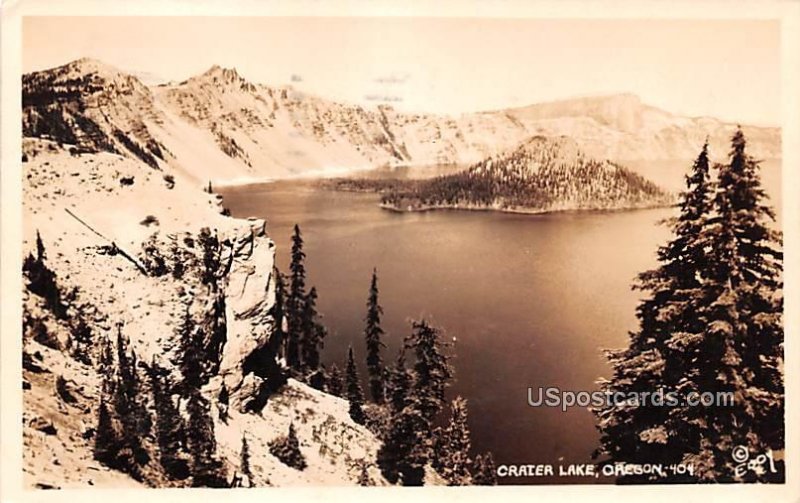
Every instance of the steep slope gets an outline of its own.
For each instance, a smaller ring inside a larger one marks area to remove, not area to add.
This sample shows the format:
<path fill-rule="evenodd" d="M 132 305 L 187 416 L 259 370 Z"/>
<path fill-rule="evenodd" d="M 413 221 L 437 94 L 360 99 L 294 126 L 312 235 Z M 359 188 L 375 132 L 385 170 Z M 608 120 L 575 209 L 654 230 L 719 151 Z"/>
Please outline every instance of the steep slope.
<path fill-rule="evenodd" d="M 448 208 L 461 209 L 487 209 L 533 213 L 554 211 L 638 208 L 669 204 L 673 198 L 652 183 L 621 166 L 609 161 L 598 161 L 586 156 L 574 141 L 566 137 L 552 138 L 535 136 L 514 149 L 495 157 L 490 157 L 461 172 L 427 180 L 407 182 L 383 195 L 383 203 L 388 208 L 405 211 L 413 211 Z"/>
<path fill-rule="evenodd" d="M 77 150 L 117 152 L 142 159 L 156 169 L 168 165 L 201 183 L 317 175 L 334 175 L 349 171 L 396 165 L 469 164 L 511 149 L 533 136 L 569 136 L 591 157 L 619 162 L 672 159 L 691 160 L 708 136 L 712 151 L 724 152 L 734 125 L 711 118 L 683 118 L 644 104 L 634 95 L 619 95 L 574 99 L 510 109 L 453 116 L 400 112 L 387 105 L 370 108 L 330 101 L 286 87 L 272 87 L 247 81 L 235 70 L 216 66 L 183 82 L 147 87 L 138 79 L 96 61 L 84 59 L 53 69 L 23 76 L 23 134 L 75 145 Z M 780 129 L 743 126 L 758 158 L 777 158 L 781 156 Z"/>
<path fill-rule="evenodd" d="M 48 140 L 25 139 L 23 146 L 23 243 L 30 272 L 26 274 L 23 305 L 24 480 L 27 487 L 134 487 L 142 484 L 181 485 L 161 478 L 151 462 L 140 481 L 100 464 L 92 455 L 98 427 L 98 409 L 108 373 L 102 348 L 122 334 L 130 340 L 130 350 L 138 358 L 137 373 L 145 380 L 154 362 L 174 374 L 181 359 L 179 328 L 187 316 L 210 337 L 205 350 L 214 375 L 200 392 L 215 405 L 223 384 L 230 393 L 230 410 L 225 414 L 215 406 L 211 411 L 217 453 L 229 478 L 239 472 L 241 440 L 248 437 L 254 485 L 356 484 L 364 466 L 373 485 L 385 484 L 374 464 L 379 442 L 373 434 L 350 419 L 345 402 L 291 380 L 274 395 L 259 414 L 245 406 L 260 396 L 264 381 L 244 366 L 246 358 L 265 345 L 274 328 L 270 312 L 274 302 L 274 244 L 265 233 L 263 221 L 244 221 L 222 216 L 218 198 L 197 188 L 194 179 L 157 170 L 136 158 L 107 152 L 68 152 L 73 147 Z M 303 472 L 284 465 L 264 446 L 287 431 L 290 422 L 295 425 L 308 466 Z M 47 278 L 35 264 L 37 255 L 55 277 L 47 292 L 33 286 Z M 219 258 L 214 289 L 201 280 L 214 256 Z M 152 415 L 155 407 L 148 392 L 142 396 Z M 153 446 L 154 438 L 144 438 L 145 445 Z"/>
<path fill-rule="evenodd" d="M 156 112 L 151 90 L 136 78 L 95 60 L 81 59 L 57 68 L 24 75 L 22 84 L 23 100 L 23 136 L 50 139 L 75 146 L 73 152 L 100 152 L 125 153 L 135 156 L 154 168 L 158 168 L 158 160 L 164 160 L 163 146 L 154 137 L 144 121 L 162 122 L 163 118 Z"/>

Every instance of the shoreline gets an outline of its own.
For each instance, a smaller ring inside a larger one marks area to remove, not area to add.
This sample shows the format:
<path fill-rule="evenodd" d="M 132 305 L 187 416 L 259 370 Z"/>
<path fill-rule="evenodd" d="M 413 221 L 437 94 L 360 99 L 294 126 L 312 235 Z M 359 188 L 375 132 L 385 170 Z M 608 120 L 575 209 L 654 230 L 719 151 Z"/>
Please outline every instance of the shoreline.
<path fill-rule="evenodd" d="M 491 212 L 525 215 L 543 215 L 561 213 L 573 213 L 577 214 L 598 213 L 609 213 L 666 208 L 670 208 L 675 207 L 677 203 L 652 204 L 646 205 L 611 208 L 578 208 L 548 209 L 520 208 L 496 208 L 488 206 L 463 206 L 441 205 L 429 205 L 411 209 L 403 209 L 396 206 L 384 203 L 378 203 L 379 208 L 391 212 L 400 214 L 423 213 L 441 211 L 458 211 Z"/>

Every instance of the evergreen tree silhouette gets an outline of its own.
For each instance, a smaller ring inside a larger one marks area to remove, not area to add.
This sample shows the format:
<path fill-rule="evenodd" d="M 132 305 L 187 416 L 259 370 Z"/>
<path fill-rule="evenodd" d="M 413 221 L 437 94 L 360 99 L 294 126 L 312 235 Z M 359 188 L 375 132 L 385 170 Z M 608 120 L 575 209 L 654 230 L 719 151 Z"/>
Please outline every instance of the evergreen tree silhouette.
<path fill-rule="evenodd" d="M 117 454 L 117 465 L 136 479 L 143 480 L 143 467 L 151 460 L 144 443 L 151 436 L 152 420 L 145 401 L 145 396 L 137 370 L 137 361 L 135 353 L 128 351 L 129 340 L 122 330 L 121 322 L 118 326 L 117 345 L 117 380 L 114 401 L 114 408 L 121 425 L 120 448 Z"/>
<path fill-rule="evenodd" d="M 448 485 L 468 485 L 472 483 L 471 470 L 473 462 L 470 456 L 471 443 L 470 432 L 467 422 L 467 403 L 463 398 L 458 397 L 451 402 L 451 417 L 446 427 L 437 430 L 433 450 L 435 454 L 432 458 L 432 467 L 447 481 Z"/>
<path fill-rule="evenodd" d="M 629 348 L 608 353 L 614 371 L 611 380 L 600 383 L 604 391 L 625 393 L 660 390 L 688 393 L 733 393 L 735 403 L 693 407 L 682 403 L 675 407 L 606 405 L 597 409 L 602 443 L 596 454 L 608 456 L 608 462 L 649 463 L 692 463 L 695 467 L 694 475 L 674 475 L 661 478 L 654 475 L 624 476 L 619 482 L 688 482 L 777 481 L 783 479 L 782 463 L 778 474 L 749 472 L 743 477 L 736 475 L 732 450 L 740 445 L 751 453 L 784 448 L 783 399 L 782 255 L 779 234 L 765 223 L 775 215 L 763 202 L 765 195 L 760 185 L 757 162 L 745 153 L 745 137 L 739 129 L 733 137 L 728 164 L 718 166 L 717 186 L 712 195 L 708 180 L 708 148 L 704 147 L 687 180 L 687 190 L 683 193 L 679 217 L 672 221 L 673 237 L 659 252 L 659 268 L 641 274 L 639 287 L 648 294 L 637 310 L 640 328 L 632 333 Z"/>
<path fill-rule="evenodd" d="M 432 425 L 422 412 L 422 408 L 416 397 L 410 396 L 408 405 L 392 416 L 389 431 L 377 454 L 377 463 L 384 477 L 392 484 L 400 483 L 407 486 L 421 486 L 424 482 L 425 466 L 429 459 L 428 431 Z"/>
<path fill-rule="evenodd" d="M 405 348 L 401 348 L 398 354 L 394 367 L 388 371 L 387 395 L 392 411 L 397 412 L 401 411 L 408 403 L 408 397 L 412 384 L 412 375 L 406 367 L 405 360 Z"/>
<path fill-rule="evenodd" d="M 307 374 L 315 373 L 319 368 L 320 362 L 320 353 L 327 332 L 325 328 L 319 320 L 320 317 L 316 309 L 317 293 L 316 288 L 312 287 L 304 301 L 302 317 L 301 343 L 302 369 Z"/>
<path fill-rule="evenodd" d="M 242 475 L 246 477 L 247 487 L 254 487 L 253 475 L 250 465 L 250 459 L 249 446 L 245 435 L 242 435 L 242 442 L 240 454 L 240 471 Z"/>
<path fill-rule="evenodd" d="M 118 450 L 120 440 L 119 435 L 115 427 L 105 396 L 102 395 L 97 414 L 97 423 L 94 441 L 93 452 L 94 459 L 112 468 L 116 467 L 116 454 Z"/>
<path fill-rule="evenodd" d="M 473 485 L 497 485 L 497 480 L 496 469 L 493 457 L 490 452 L 483 454 L 479 454 L 475 459 L 472 470 L 472 479 Z"/>
<path fill-rule="evenodd" d="M 173 393 L 175 386 L 170 379 L 168 371 L 158 365 L 154 360 L 148 370 L 156 413 L 156 435 L 159 452 L 159 462 L 166 476 L 173 480 L 183 480 L 189 477 L 189 467 L 185 456 L 186 434 L 183 419 L 173 399 Z"/>
<path fill-rule="evenodd" d="M 269 447 L 270 453 L 279 459 L 283 463 L 291 467 L 301 471 L 305 469 L 307 465 L 305 458 L 299 448 L 299 443 L 293 423 L 290 423 L 288 435 L 280 437 L 269 443 Z"/>
<path fill-rule="evenodd" d="M 332 395 L 339 397 L 343 397 L 344 386 L 342 376 L 340 371 L 334 362 L 331 367 L 329 372 L 327 384 L 327 392 Z"/>
<path fill-rule="evenodd" d="M 445 389 L 453 375 L 453 371 L 449 361 L 449 356 L 443 351 L 447 344 L 441 341 L 442 335 L 440 330 L 430 325 L 424 319 L 412 322 L 412 334 L 406 339 L 406 347 L 412 349 L 415 357 L 415 362 L 413 368 L 413 380 L 412 393 L 416 398 L 422 414 L 430 424 L 444 405 L 445 395 Z"/>
<path fill-rule="evenodd" d="M 357 424 L 365 424 L 365 417 L 362 409 L 364 398 L 354 358 L 352 347 L 348 349 L 348 357 L 346 371 L 347 398 L 350 404 L 349 411 L 350 416 Z"/>
<path fill-rule="evenodd" d="M 381 316 L 383 312 L 378 300 L 377 270 L 373 268 L 373 271 L 367 304 L 367 314 L 365 318 L 366 327 L 364 332 L 366 341 L 367 355 L 366 361 L 369 375 L 369 379 L 370 391 L 373 401 L 377 403 L 383 403 L 384 399 L 384 372 L 381 354 L 381 349 L 386 346 L 381 339 L 384 334 L 381 324 Z"/>
<path fill-rule="evenodd" d="M 286 349 L 286 361 L 289 368 L 299 371 L 301 370 L 301 352 L 303 321 L 306 297 L 305 285 L 306 275 L 304 262 L 305 256 L 303 249 L 303 240 L 299 226 L 295 224 L 292 239 L 291 260 L 290 269 L 291 273 L 289 294 L 286 304 L 286 314 L 288 322 L 288 329 Z"/>
<path fill-rule="evenodd" d="M 198 389 L 190 391 L 186 407 L 189 418 L 187 442 L 192 461 L 191 470 L 193 487 L 206 487 L 219 488 L 228 487 L 223 465 L 216 453 L 216 441 L 213 420 L 210 413 L 210 405 Z"/>

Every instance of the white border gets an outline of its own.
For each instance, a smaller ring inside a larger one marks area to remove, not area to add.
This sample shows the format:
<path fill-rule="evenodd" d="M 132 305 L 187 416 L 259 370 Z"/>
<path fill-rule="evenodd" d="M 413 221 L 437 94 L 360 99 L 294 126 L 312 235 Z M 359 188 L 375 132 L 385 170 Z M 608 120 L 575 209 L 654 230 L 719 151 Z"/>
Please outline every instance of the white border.
<path fill-rule="evenodd" d="M 800 2 L 791 1 L 579 1 L 443 0 L 436 2 L 377 0 L 372 1 L 270 0 L 141 1 L 103 0 L 14 0 L 3 2 L 0 29 L 1 120 L 0 129 L 0 200 L 3 208 L 0 217 L 0 315 L 2 319 L 0 343 L 0 427 L 0 487 L 2 502 L 64 500 L 133 502 L 145 495 L 148 499 L 175 502 L 224 497 L 228 501 L 292 501 L 321 500 L 405 502 L 409 499 L 436 501 L 484 500 L 489 498 L 517 500 L 566 498 L 618 503 L 622 499 L 653 502 L 692 501 L 747 501 L 800 502 L 800 442 L 797 435 L 800 424 L 798 345 L 797 339 L 800 322 L 800 204 L 796 195 L 800 155 Z M 48 491 L 22 491 L 21 294 L 21 88 L 21 17 L 42 15 L 61 16 L 93 15 L 148 16 L 160 15 L 181 16 L 376 16 L 629 19 L 781 19 L 782 47 L 783 211 L 785 238 L 787 484 L 781 485 L 603 486 L 599 485 L 515 486 L 455 488 L 275 488 L 236 490 L 190 489 L 109 490 L 97 489 Z"/>

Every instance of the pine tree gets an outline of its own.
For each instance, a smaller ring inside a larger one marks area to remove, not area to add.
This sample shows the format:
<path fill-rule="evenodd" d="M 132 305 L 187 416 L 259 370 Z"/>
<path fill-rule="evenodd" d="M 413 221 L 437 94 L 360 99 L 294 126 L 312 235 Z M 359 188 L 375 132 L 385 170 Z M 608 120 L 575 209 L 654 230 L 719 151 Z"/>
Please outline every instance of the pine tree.
<path fill-rule="evenodd" d="M 641 274 L 635 287 L 645 293 L 645 298 L 636 309 L 641 328 L 631 334 L 630 347 L 624 350 L 606 352 L 614 369 L 614 377 L 611 382 L 601 383 L 604 390 L 614 392 L 651 392 L 666 388 L 684 392 L 692 391 L 692 380 L 682 380 L 689 370 L 684 363 L 689 361 L 689 345 L 701 339 L 705 320 L 699 300 L 707 261 L 707 253 L 703 237 L 711 212 L 708 148 L 705 144 L 686 179 L 686 188 L 681 197 L 679 217 L 669 221 L 673 236 L 667 244 L 658 249 L 659 267 Z M 686 450 L 683 444 L 689 435 L 685 428 L 675 427 L 679 434 L 665 435 L 667 427 L 678 415 L 668 407 L 642 406 L 638 407 L 605 407 L 596 411 L 601 422 L 601 451 L 610 454 L 610 459 L 635 463 L 680 463 Z M 650 476 L 633 476 L 628 481 L 649 480 Z M 641 442 L 642 436 L 658 441 Z"/>
<path fill-rule="evenodd" d="M 409 404 L 393 416 L 388 433 L 377 454 L 377 463 L 384 477 L 392 484 L 400 483 L 407 486 L 423 486 L 425 469 L 429 456 L 428 432 L 431 426 L 429 421 L 422 412 L 422 408 L 416 397 L 412 396 L 409 400 Z"/>
<path fill-rule="evenodd" d="M 372 276 L 367 305 L 367 314 L 365 318 L 366 325 L 364 334 L 366 339 L 367 357 L 366 361 L 369 375 L 370 390 L 373 401 L 377 403 L 383 403 L 384 399 L 383 362 L 381 356 L 381 348 L 386 346 L 380 339 L 384 334 L 381 324 L 381 316 L 383 312 L 378 300 L 377 272 L 374 268 Z"/>
<path fill-rule="evenodd" d="M 350 416 L 357 424 L 364 424 L 365 418 L 362 408 L 364 398 L 354 358 L 352 347 L 349 347 L 346 371 L 347 398 L 350 404 L 349 409 Z"/>
<path fill-rule="evenodd" d="M 299 443 L 293 423 L 290 423 L 288 434 L 278 438 L 269 443 L 269 447 L 270 453 L 279 459 L 283 463 L 291 467 L 303 471 L 307 466 L 305 458 L 299 448 Z"/>
<path fill-rule="evenodd" d="M 198 242 L 202 251 L 203 261 L 203 269 L 201 273 L 201 283 L 208 286 L 212 292 L 218 291 L 218 274 L 220 270 L 221 262 L 221 249 L 219 239 L 215 230 L 213 233 L 209 228 L 205 227 L 200 230 L 198 237 Z"/>
<path fill-rule="evenodd" d="M 64 302 L 55 272 L 49 268 L 45 262 L 46 256 L 45 248 L 41 237 L 37 229 L 36 245 L 37 249 L 36 257 L 29 253 L 23 262 L 23 272 L 25 276 L 29 281 L 27 286 L 28 290 L 44 299 L 46 307 L 60 320 L 66 320 L 68 317 L 67 306 Z"/>
<path fill-rule="evenodd" d="M 327 392 L 332 395 L 339 397 L 343 397 L 343 393 L 344 387 L 341 373 L 336 364 L 332 364 L 329 373 L 327 384 Z"/>
<path fill-rule="evenodd" d="M 110 467 L 116 467 L 116 456 L 119 446 L 119 435 L 115 427 L 105 396 L 102 396 L 98 409 L 97 418 L 97 425 L 95 434 L 93 451 L 94 459 Z"/>
<path fill-rule="evenodd" d="M 412 376 L 405 364 L 405 348 L 401 348 L 398 354 L 396 362 L 393 368 L 388 371 L 387 388 L 387 396 L 392 411 L 396 413 L 402 410 L 408 403 L 408 397 L 412 384 Z"/>
<path fill-rule="evenodd" d="M 273 277 L 275 280 L 275 301 L 269 312 L 269 314 L 273 321 L 273 327 L 269 341 L 269 348 L 271 353 L 275 359 L 285 355 L 286 349 L 286 334 L 285 330 L 286 308 L 286 300 L 285 276 L 275 267 L 273 270 Z"/>
<path fill-rule="evenodd" d="M 739 444 L 756 453 L 783 448 L 782 300 L 780 236 L 764 224 L 774 214 L 761 202 L 765 196 L 758 178 L 758 163 L 745 154 L 745 139 L 739 130 L 733 137 L 729 164 L 718 166 L 718 179 L 713 197 L 708 179 L 708 154 L 705 146 L 687 179 L 687 190 L 683 193 L 679 217 L 672 221 L 673 238 L 659 250 L 659 268 L 641 275 L 638 287 L 648 294 L 637 310 L 640 325 L 626 350 L 608 352 L 614 371 L 611 381 L 601 383 L 604 390 L 613 393 L 677 391 L 683 394 L 705 392 L 731 392 L 737 397 L 734 405 L 660 407 L 651 405 L 627 406 L 610 404 L 596 410 L 601 434 L 601 447 L 596 454 L 608 455 L 608 462 L 649 463 L 692 463 L 695 467 L 695 477 L 677 476 L 660 479 L 652 475 L 623 477 L 620 482 L 704 480 L 722 482 L 736 480 L 731 452 Z M 768 475 L 754 478 L 766 480 L 775 475 Z"/>
<path fill-rule="evenodd" d="M 201 356 L 202 350 L 198 341 L 198 328 L 191 314 L 191 305 L 187 305 L 184 314 L 183 319 L 177 330 L 180 348 L 178 365 L 180 369 L 183 380 L 182 382 L 183 394 L 188 395 L 189 391 L 193 389 L 199 389 L 202 385 L 202 367 Z"/>
<path fill-rule="evenodd" d="M 497 485 L 497 481 L 496 468 L 492 454 L 488 452 L 483 455 L 476 456 L 472 469 L 472 479 L 473 485 Z"/>
<path fill-rule="evenodd" d="M 448 425 L 444 428 L 438 430 L 435 436 L 434 445 L 433 468 L 447 481 L 448 485 L 468 485 L 472 483 L 470 470 L 473 464 L 470 454 L 471 444 L 470 433 L 467 421 L 467 403 L 463 398 L 458 397 L 451 402 L 451 416 Z"/>
<path fill-rule="evenodd" d="M 357 482 L 359 486 L 365 487 L 374 485 L 369 475 L 368 466 L 366 462 L 361 464 L 361 467 L 358 480 Z"/>
<path fill-rule="evenodd" d="M 42 263 L 46 258 L 46 254 L 44 245 L 39 231 L 37 228 L 36 235 L 36 245 L 37 253 L 36 258 L 37 262 Z"/>
<path fill-rule="evenodd" d="M 193 487 L 207 487 L 220 488 L 228 486 L 223 465 L 216 453 L 216 441 L 213 420 L 210 413 L 210 405 L 198 389 L 190 391 L 186 408 L 189 417 L 187 445 L 191 456 L 192 462 L 191 470 Z"/>
<path fill-rule="evenodd" d="M 412 335 L 406 339 L 406 346 L 414 351 L 415 363 L 413 367 L 414 377 L 412 390 L 420 406 L 420 410 L 430 424 L 444 404 L 445 396 L 445 389 L 453 375 L 452 368 L 449 363 L 449 356 L 444 353 L 444 348 L 448 345 L 441 341 L 441 331 L 429 325 L 425 320 L 412 322 Z"/>
<path fill-rule="evenodd" d="M 290 266 L 291 276 L 289 295 L 286 304 L 286 312 L 288 324 L 288 329 L 286 349 L 286 360 L 289 368 L 299 371 L 301 367 L 301 342 L 306 295 L 305 290 L 305 254 L 303 250 L 303 240 L 299 226 L 295 224 L 292 239 L 291 262 Z"/>
<path fill-rule="evenodd" d="M 250 465 L 250 456 L 248 443 L 245 435 L 242 435 L 242 442 L 240 454 L 240 471 L 242 475 L 246 477 L 247 487 L 254 487 L 253 475 Z"/>
<path fill-rule="evenodd" d="M 92 366 L 93 333 L 91 329 L 85 322 L 83 316 L 79 316 L 75 322 L 71 326 L 70 338 L 71 346 L 71 354 L 76 360 L 86 365 Z"/>
<path fill-rule="evenodd" d="M 224 347 L 227 341 L 227 313 L 225 295 L 223 291 L 218 291 L 214 296 L 210 309 L 207 310 L 203 325 L 204 330 L 201 332 L 209 334 L 209 338 L 207 343 L 201 339 L 197 341 L 201 348 L 202 361 L 204 362 L 204 369 L 206 374 L 216 374 L 222 361 Z"/>
<path fill-rule="evenodd" d="M 708 307 L 705 343 L 694 350 L 698 363 L 696 380 L 701 389 L 732 392 L 737 399 L 733 407 L 708 407 L 697 431 L 702 442 L 698 461 L 710 470 L 701 470 L 701 478 L 719 481 L 738 480 L 730 453 L 738 445 L 757 453 L 784 449 L 783 320 L 783 299 L 781 235 L 767 225 L 776 215 L 764 202 L 766 195 L 760 183 L 759 163 L 747 154 L 745 138 L 740 128 L 734 135 L 728 164 L 719 167 L 717 189 L 712 202 L 717 214 L 710 219 L 706 240 L 710 252 L 707 280 L 704 285 L 703 298 Z M 744 480 L 782 480 L 783 474 L 766 473 L 756 476 L 748 474 Z"/>
<path fill-rule="evenodd" d="M 121 439 L 117 462 L 121 469 L 140 481 L 143 475 L 142 467 L 150 461 L 150 457 L 144 443 L 151 436 L 152 420 L 144 399 L 144 395 L 137 370 L 137 361 L 135 353 L 128 354 L 128 340 L 122 331 L 122 324 L 119 324 L 117 342 L 117 379 L 114 401 L 115 412 L 121 424 Z"/>
<path fill-rule="evenodd" d="M 317 292 L 313 286 L 304 301 L 302 317 L 302 326 L 300 343 L 301 347 L 302 367 L 306 374 L 314 373 L 319 369 L 320 359 L 320 352 L 327 332 L 325 328 L 319 320 L 319 315 L 316 310 Z"/>
<path fill-rule="evenodd" d="M 182 417 L 173 399 L 174 384 L 170 380 L 168 372 L 153 361 L 148 370 L 156 413 L 156 435 L 159 452 L 159 462 L 164 472 L 169 479 L 176 480 L 183 480 L 189 477 L 189 468 L 184 451 L 186 440 L 185 428 Z"/>

